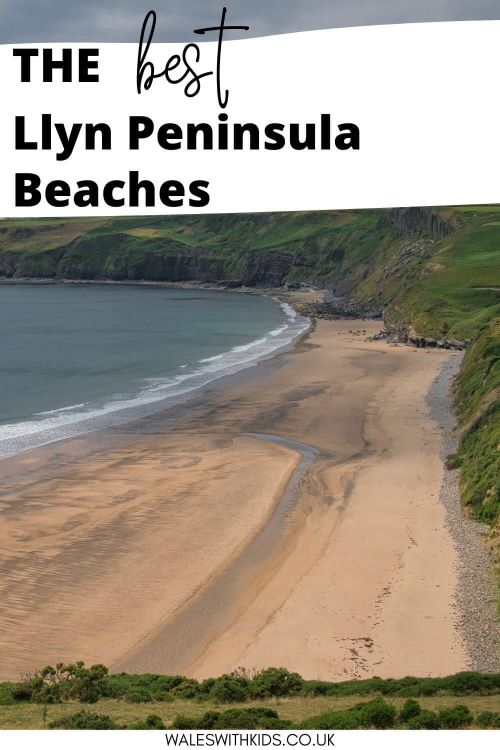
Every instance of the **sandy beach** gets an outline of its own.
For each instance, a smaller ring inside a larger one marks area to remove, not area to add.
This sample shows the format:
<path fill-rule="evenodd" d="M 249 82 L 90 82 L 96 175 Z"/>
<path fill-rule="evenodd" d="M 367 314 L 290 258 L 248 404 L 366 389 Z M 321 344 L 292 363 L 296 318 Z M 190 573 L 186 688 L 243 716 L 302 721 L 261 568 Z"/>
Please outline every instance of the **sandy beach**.
<path fill-rule="evenodd" d="M 14 679 L 48 663 L 79 659 L 92 663 L 103 662 L 114 669 L 212 676 L 240 667 L 284 666 L 310 678 L 326 679 L 450 674 L 468 668 L 468 656 L 458 625 L 455 597 L 458 581 L 457 554 L 439 497 L 443 478 L 442 435 L 429 411 L 426 396 L 441 367 L 459 354 L 434 350 L 420 350 L 369 340 L 381 323 L 362 321 L 323 321 L 294 349 L 208 389 L 184 405 L 124 426 L 50 445 L 2 461 L 0 551 L 0 678 Z"/>

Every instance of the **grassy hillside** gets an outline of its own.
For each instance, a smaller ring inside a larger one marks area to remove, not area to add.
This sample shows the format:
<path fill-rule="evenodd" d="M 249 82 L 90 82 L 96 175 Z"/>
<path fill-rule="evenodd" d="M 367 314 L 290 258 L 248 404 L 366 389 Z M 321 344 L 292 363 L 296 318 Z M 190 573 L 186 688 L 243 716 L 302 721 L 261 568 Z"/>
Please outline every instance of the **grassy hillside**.
<path fill-rule="evenodd" d="M 80 219 L 0 220 L 0 278 L 43 277 L 77 279 L 200 281 L 231 285 L 276 286 L 299 281 L 329 287 L 373 307 L 384 309 L 387 325 L 403 334 L 410 326 L 423 337 L 471 342 L 455 392 L 462 433 L 461 448 L 451 463 L 462 466 L 463 501 L 483 520 L 494 525 L 499 513 L 499 424 L 500 205 L 427 209 L 409 209 L 262 214 Z"/>
<path fill-rule="evenodd" d="M 493 523 L 498 519 L 500 512 L 500 318 L 495 317 L 481 327 L 467 353 L 455 387 L 457 409 L 462 430 L 462 439 L 458 453 L 448 459 L 451 466 L 461 466 L 462 502 L 473 510 L 479 519 L 488 523 Z"/>
<path fill-rule="evenodd" d="M 81 279 L 204 281 L 238 284 L 279 286 L 287 282 L 304 281 L 331 287 L 377 306 L 384 305 L 394 321 L 410 323 L 422 334 L 439 337 L 444 330 L 457 338 L 468 338 L 500 310 L 500 207 L 494 206 L 422 210 L 417 214 L 401 210 L 392 215 L 382 210 L 264 214 L 79 219 L 0 220 L 0 277 L 55 277 Z M 439 217 L 440 223 L 430 221 L 428 216 Z"/>

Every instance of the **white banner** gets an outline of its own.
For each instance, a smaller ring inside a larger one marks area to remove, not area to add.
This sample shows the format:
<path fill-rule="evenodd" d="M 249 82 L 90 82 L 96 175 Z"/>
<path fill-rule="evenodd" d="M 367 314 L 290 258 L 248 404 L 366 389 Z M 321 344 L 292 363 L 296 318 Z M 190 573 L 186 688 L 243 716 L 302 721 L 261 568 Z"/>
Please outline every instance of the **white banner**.
<path fill-rule="evenodd" d="M 452 748 L 456 750 L 470 750 L 471 743 L 483 750 L 498 748 L 499 731 L 482 730 L 473 732 L 460 730 L 418 731 L 384 730 L 316 731 L 221 730 L 215 731 L 105 731 L 73 731 L 15 730 L 1 733 L 2 750 L 17 750 L 22 747 L 36 746 L 38 750 L 66 750 L 70 747 L 74 750 L 87 750 L 90 744 L 95 750 L 114 748 L 121 750 L 135 750 L 146 747 L 151 748 L 285 748 L 289 750 L 318 747 L 339 750 L 401 750 L 401 746 L 408 750 Z"/>
<path fill-rule="evenodd" d="M 500 203 L 500 102 L 497 91 L 500 68 L 500 21 L 414 24 L 340 29 L 223 42 L 217 77 L 218 42 L 199 41 L 217 35 L 192 36 L 199 49 L 178 44 L 152 44 L 143 60 L 142 93 L 137 93 L 138 44 L 64 45 L 2 45 L 0 52 L 2 74 L 0 216 L 71 216 L 270 211 L 483 203 Z M 63 47 L 71 50 L 72 80 L 63 82 L 60 67 L 51 72 L 50 62 L 63 60 Z M 78 81 L 80 47 L 90 50 L 80 63 L 86 76 L 98 75 L 99 81 Z M 148 91 L 143 88 L 152 70 L 157 76 Z M 179 84 L 169 83 L 161 73 L 166 68 L 171 81 L 184 76 Z M 42 81 L 44 63 L 54 81 Z M 21 83 L 22 65 L 30 80 Z M 227 107 L 219 105 L 228 91 Z"/>

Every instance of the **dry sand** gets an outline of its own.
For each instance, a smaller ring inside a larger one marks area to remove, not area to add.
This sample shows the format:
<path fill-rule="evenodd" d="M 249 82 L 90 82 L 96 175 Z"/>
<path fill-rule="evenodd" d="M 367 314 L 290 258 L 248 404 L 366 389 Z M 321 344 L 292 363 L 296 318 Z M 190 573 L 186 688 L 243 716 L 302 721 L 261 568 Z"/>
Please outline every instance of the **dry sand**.
<path fill-rule="evenodd" d="M 48 446 L 2 461 L 0 551 L 0 678 L 13 678 L 50 662 L 79 659 L 136 671 L 181 672 L 199 677 L 243 667 L 285 666 L 313 678 L 451 674 L 467 667 L 467 656 L 457 626 L 454 598 L 457 581 L 457 557 L 438 496 L 444 471 L 440 451 L 442 437 L 428 413 L 425 395 L 441 366 L 453 353 L 422 351 L 365 340 L 378 324 L 322 321 L 304 343 L 245 374 L 209 390 L 184 406 L 121 428 Z M 274 435 L 315 448 L 315 458 L 305 466 L 300 446 L 273 443 L 248 433 Z"/>

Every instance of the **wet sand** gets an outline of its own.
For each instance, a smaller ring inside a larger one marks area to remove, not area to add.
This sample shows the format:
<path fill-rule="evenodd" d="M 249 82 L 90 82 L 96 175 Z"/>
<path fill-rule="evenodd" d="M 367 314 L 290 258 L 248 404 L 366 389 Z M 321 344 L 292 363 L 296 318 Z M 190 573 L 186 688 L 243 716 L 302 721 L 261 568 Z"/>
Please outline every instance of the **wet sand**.
<path fill-rule="evenodd" d="M 454 673 L 467 667 L 467 657 L 457 625 L 454 597 L 457 581 L 457 559 L 438 496 L 442 479 L 441 436 L 427 409 L 426 394 L 439 369 L 453 354 L 435 351 L 423 352 L 364 339 L 380 327 L 375 322 L 320 322 L 305 343 L 209 390 L 182 406 L 123 427 L 55 444 L 1 461 L 0 508 L 0 678 L 14 678 L 52 661 L 81 659 L 133 671 L 181 672 L 197 676 L 215 675 L 238 667 L 286 666 L 308 677 L 325 678 Z"/>

